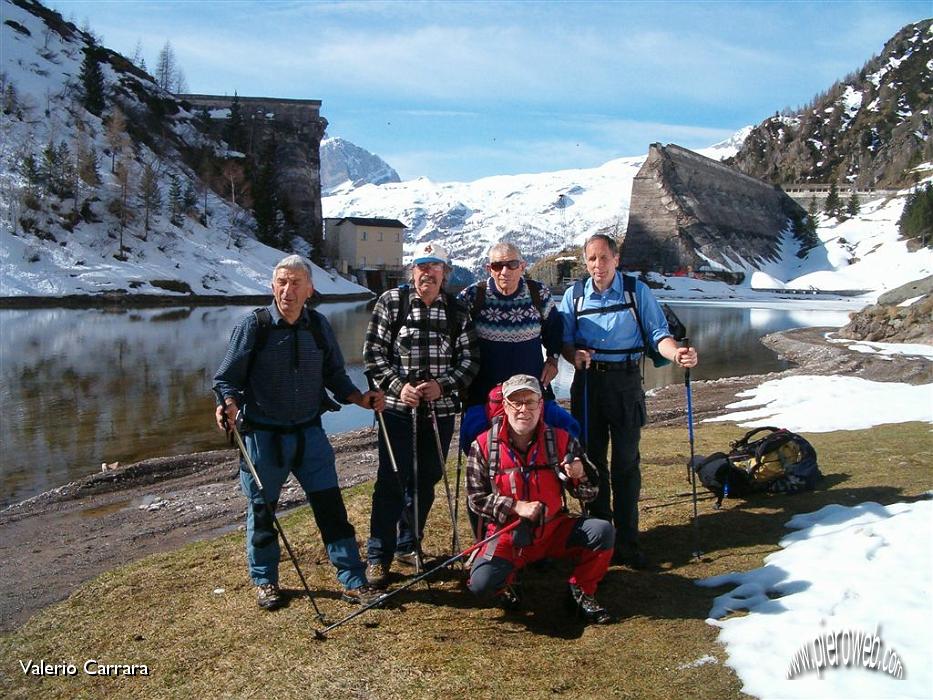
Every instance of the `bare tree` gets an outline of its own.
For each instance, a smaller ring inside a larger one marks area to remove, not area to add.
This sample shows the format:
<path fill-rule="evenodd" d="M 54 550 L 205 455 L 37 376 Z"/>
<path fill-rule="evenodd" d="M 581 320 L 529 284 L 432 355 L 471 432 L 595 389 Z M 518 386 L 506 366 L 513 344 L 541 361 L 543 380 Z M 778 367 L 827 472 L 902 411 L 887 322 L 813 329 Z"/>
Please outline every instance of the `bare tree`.
<path fill-rule="evenodd" d="M 165 91 L 170 91 L 173 86 L 173 80 L 176 66 L 176 62 L 173 50 L 169 41 L 166 41 L 158 56 L 155 73 L 156 84 Z"/>
<path fill-rule="evenodd" d="M 241 164 L 233 161 L 228 161 L 223 167 L 223 176 L 230 186 L 230 200 L 232 204 L 236 205 L 238 188 L 241 190 L 244 178 L 244 169 Z"/>
<path fill-rule="evenodd" d="M 143 47 L 141 41 L 141 39 L 137 39 L 137 41 L 132 59 L 132 64 L 141 69 L 145 63 L 143 53 Z"/>
<path fill-rule="evenodd" d="M 115 106 L 112 110 L 106 128 L 106 137 L 111 150 L 111 173 L 116 173 L 116 162 L 125 152 L 130 150 L 131 146 L 131 140 L 127 131 L 126 118 L 122 111 L 119 107 Z"/>

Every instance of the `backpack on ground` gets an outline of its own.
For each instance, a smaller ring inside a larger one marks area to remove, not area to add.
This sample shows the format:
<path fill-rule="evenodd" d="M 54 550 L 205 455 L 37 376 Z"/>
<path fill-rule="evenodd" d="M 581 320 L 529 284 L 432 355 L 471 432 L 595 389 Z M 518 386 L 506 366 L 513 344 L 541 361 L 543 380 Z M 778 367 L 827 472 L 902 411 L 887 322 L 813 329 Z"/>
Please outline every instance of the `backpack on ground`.
<path fill-rule="evenodd" d="M 761 427 L 748 432 L 741 438 L 731 444 L 729 453 L 718 452 L 706 457 L 695 457 L 693 467 L 702 484 L 718 497 L 717 508 L 724 498 L 741 497 L 760 492 L 777 493 L 781 492 L 789 494 L 813 489 L 822 477 L 818 464 L 815 450 L 809 442 L 797 433 L 772 427 Z M 754 439 L 762 432 L 768 433 Z"/>

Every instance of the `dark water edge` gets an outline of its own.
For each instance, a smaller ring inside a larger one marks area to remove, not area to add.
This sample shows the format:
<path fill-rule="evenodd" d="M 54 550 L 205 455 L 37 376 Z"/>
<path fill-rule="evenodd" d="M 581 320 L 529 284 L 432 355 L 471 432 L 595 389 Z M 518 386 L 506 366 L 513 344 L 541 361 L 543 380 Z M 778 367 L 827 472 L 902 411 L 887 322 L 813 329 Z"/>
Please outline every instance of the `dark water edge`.
<path fill-rule="evenodd" d="M 209 306 L 246 305 L 250 304 L 267 305 L 272 302 L 272 295 L 164 295 L 117 293 L 108 292 L 100 294 L 81 294 L 57 296 L 30 296 L 0 297 L 0 309 L 71 308 L 147 308 Z M 370 292 L 366 293 L 329 295 L 315 295 L 312 300 L 316 303 L 323 303 L 349 301 L 365 301 L 375 296 Z"/>

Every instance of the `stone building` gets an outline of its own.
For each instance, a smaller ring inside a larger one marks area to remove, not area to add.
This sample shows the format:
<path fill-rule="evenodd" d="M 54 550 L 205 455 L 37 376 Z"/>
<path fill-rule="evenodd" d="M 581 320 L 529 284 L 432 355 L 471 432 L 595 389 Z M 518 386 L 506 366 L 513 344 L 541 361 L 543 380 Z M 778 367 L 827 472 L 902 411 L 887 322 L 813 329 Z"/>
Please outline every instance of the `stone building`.
<path fill-rule="evenodd" d="M 328 122 L 320 114 L 321 100 L 237 96 L 249 150 L 255 152 L 269 139 L 275 138 L 277 179 L 280 194 L 286 197 L 299 235 L 313 245 L 319 245 L 323 238 L 323 223 L 321 203 L 320 144 Z M 186 94 L 176 96 L 196 108 L 205 108 L 209 110 L 225 110 L 231 107 L 233 96 Z M 219 129 L 223 120 L 217 119 Z"/>
<path fill-rule="evenodd" d="M 407 227 L 401 222 L 395 219 L 352 217 L 330 218 L 325 221 L 325 253 L 333 265 L 342 274 L 353 277 L 361 284 L 375 292 L 380 292 L 403 281 L 404 269 L 402 264 L 404 235 Z"/>
<path fill-rule="evenodd" d="M 627 269 L 671 273 L 702 270 L 742 271 L 746 266 L 777 258 L 783 231 L 793 230 L 793 220 L 802 221 L 807 213 L 780 189 L 680 146 L 655 144 L 650 145 L 647 159 L 633 181 L 629 220 L 621 251 L 621 265 Z"/>

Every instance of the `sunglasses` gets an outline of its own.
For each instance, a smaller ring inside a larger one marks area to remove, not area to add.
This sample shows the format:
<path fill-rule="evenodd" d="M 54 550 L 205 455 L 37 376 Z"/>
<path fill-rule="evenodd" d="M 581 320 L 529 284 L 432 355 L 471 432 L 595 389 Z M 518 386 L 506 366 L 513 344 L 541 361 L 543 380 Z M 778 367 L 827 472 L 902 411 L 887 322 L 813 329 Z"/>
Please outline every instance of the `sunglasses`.
<path fill-rule="evenodd" d="M 489 266 L 493 271 L 498 272 L 502 271 L 503 267 L 513 271 L 518 269 L 521 265 L 521 261 L 512 259 L 514 260 L 490 262 Z"/>

